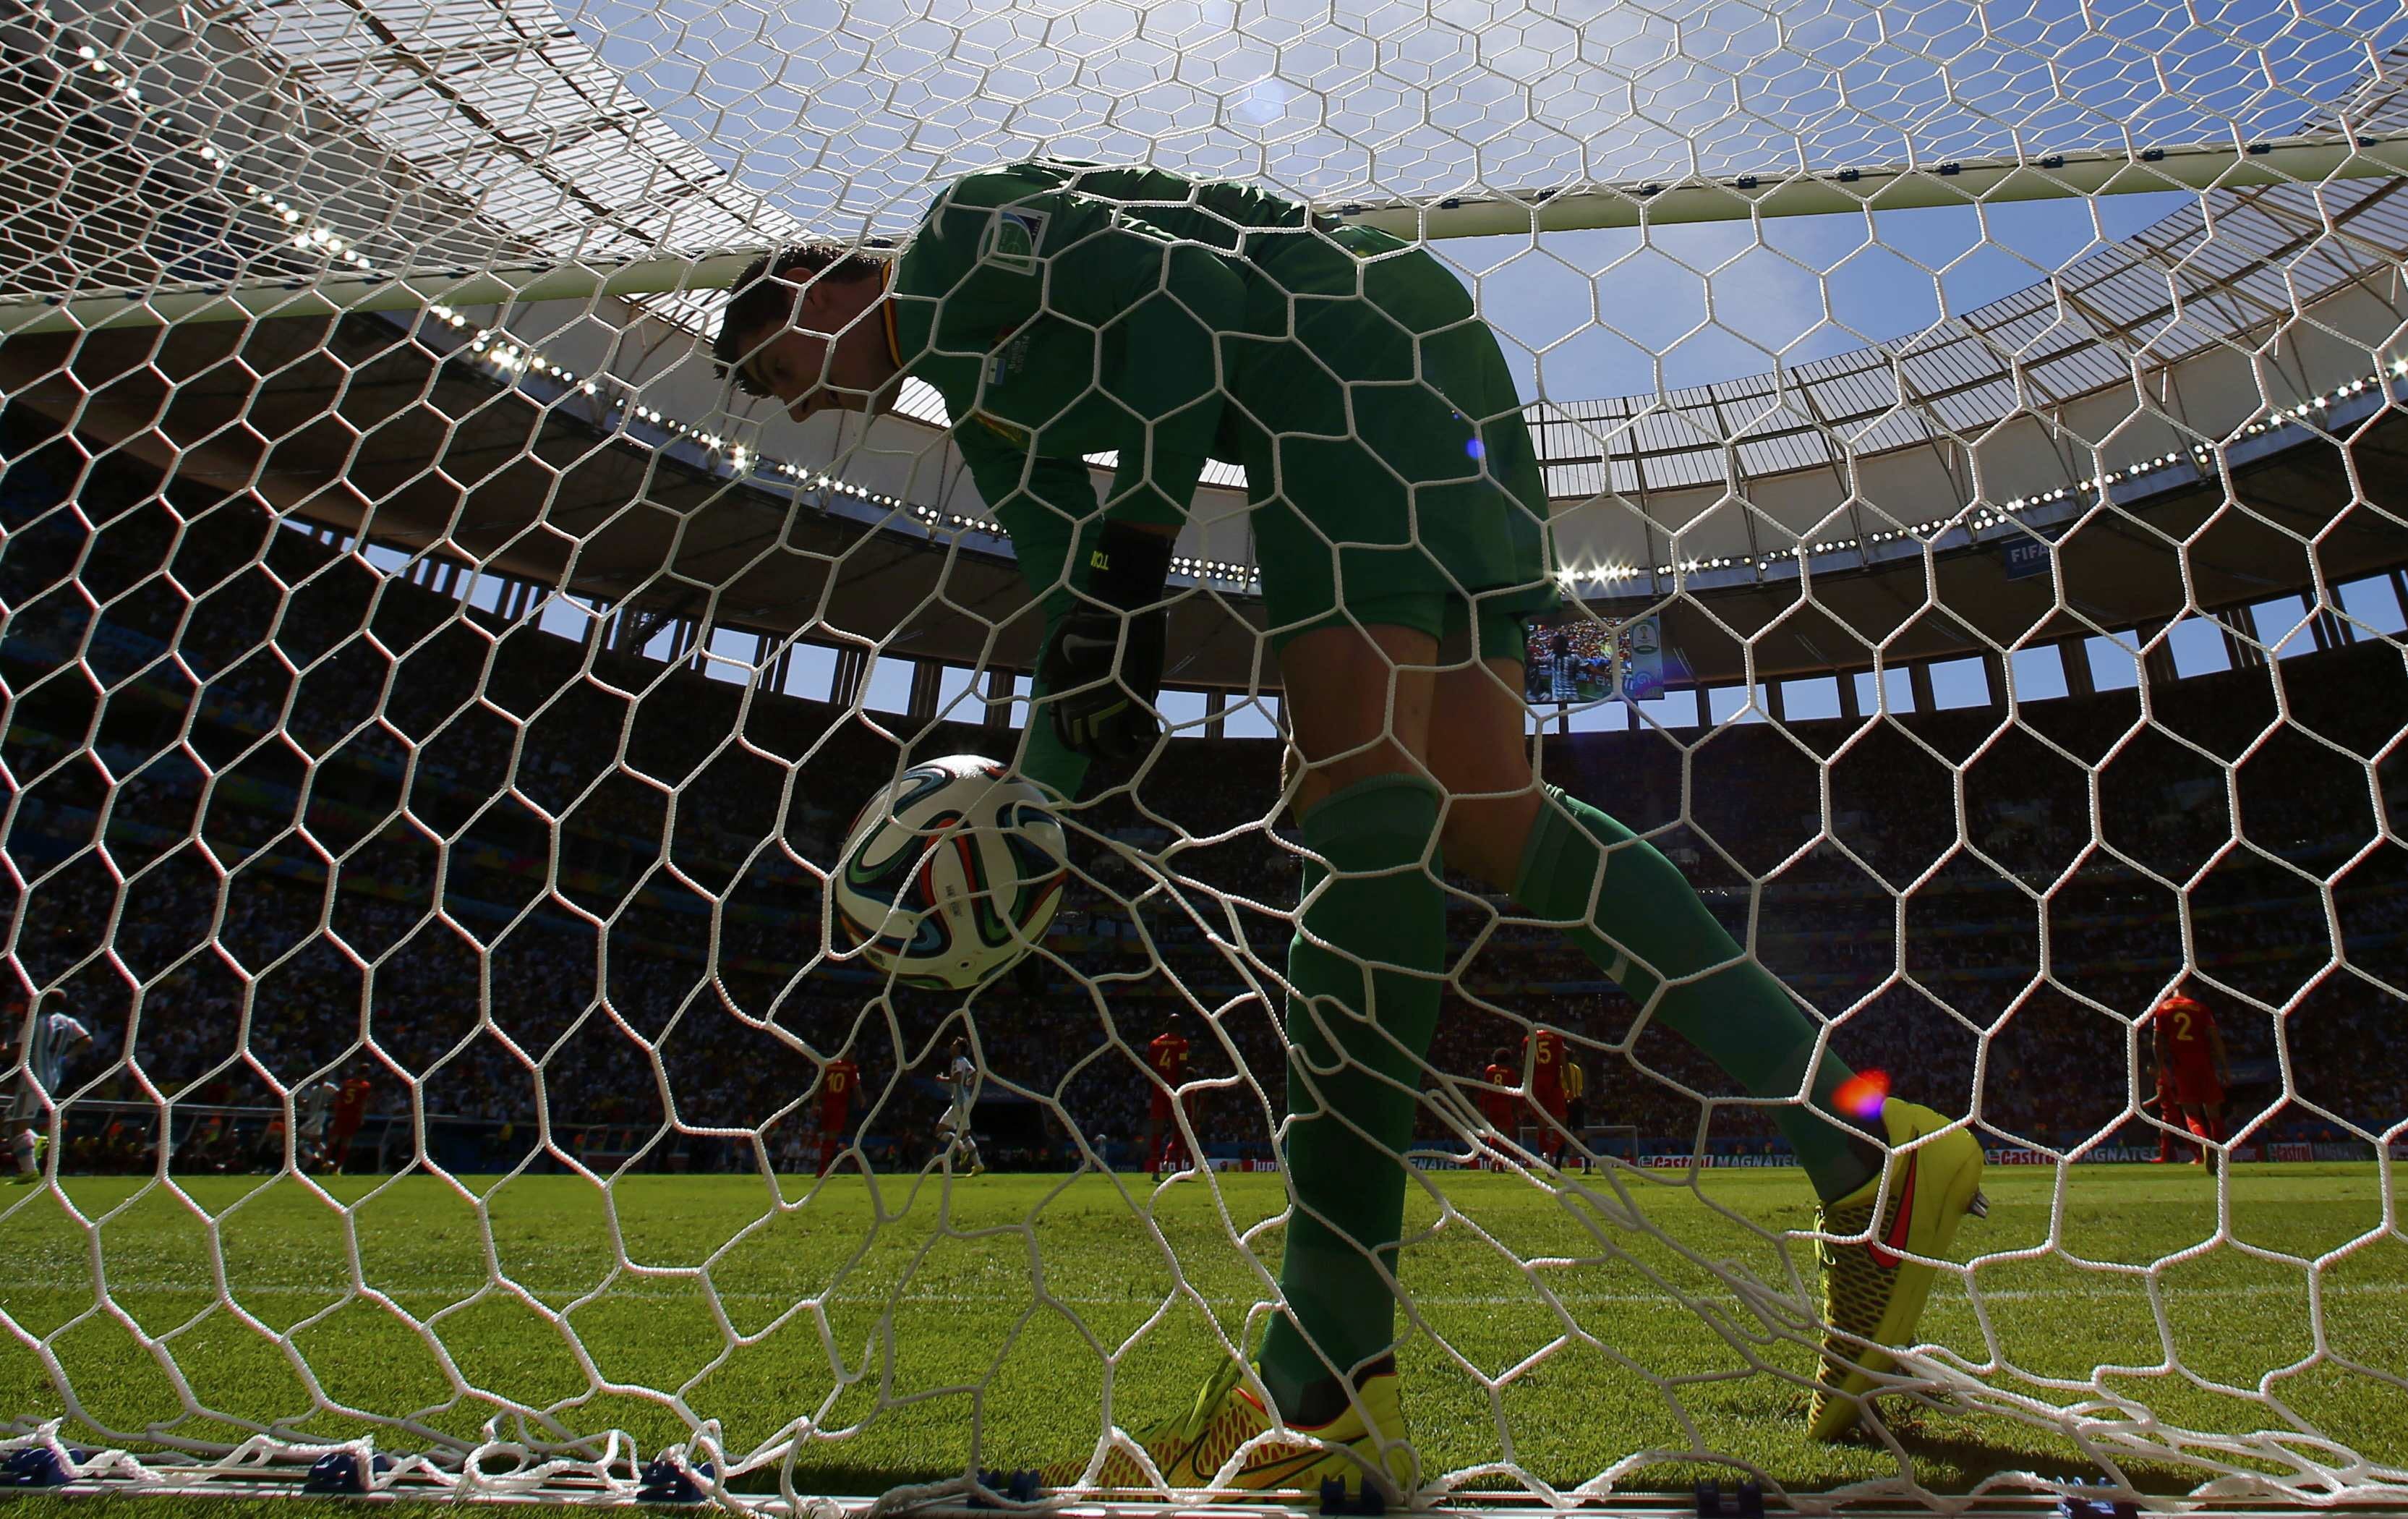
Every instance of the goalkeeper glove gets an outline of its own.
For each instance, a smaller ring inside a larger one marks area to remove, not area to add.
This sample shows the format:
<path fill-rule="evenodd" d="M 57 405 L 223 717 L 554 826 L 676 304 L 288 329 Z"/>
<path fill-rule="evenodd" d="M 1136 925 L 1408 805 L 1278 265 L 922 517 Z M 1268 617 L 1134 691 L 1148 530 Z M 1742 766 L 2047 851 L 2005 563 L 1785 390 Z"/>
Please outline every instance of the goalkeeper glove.
<path fill-rule="evenodd" d="M 1144 754 L 1160 735 L 1160 726 L 1150 709 L 1158 693 L 1165 660 L 1167 609 L 1159 605 L 1171 556 L 1172 537 L 1108 521 L 1089 554 L 1082 602 L 1050 626 L 1039 665 L 1056 737 L 1069 750 L 1111 762 L 1128 762 Z"/>

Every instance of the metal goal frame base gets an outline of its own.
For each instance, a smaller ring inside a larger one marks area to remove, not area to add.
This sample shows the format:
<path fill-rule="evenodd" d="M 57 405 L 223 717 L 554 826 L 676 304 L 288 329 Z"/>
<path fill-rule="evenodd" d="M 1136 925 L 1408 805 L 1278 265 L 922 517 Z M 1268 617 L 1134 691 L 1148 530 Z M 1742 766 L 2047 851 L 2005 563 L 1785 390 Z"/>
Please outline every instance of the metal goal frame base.
<path fill-rule="evenodd" d="M 37 1434 L 0 1440 L 0 1490 L 70 1498 L 135 1495 L 212 1498 L 344 1498 L 374 1502 L 426 1501 L 660 1508 L 712 1508 L 770 1519 L 882 1519 L 888 1514 L 966 1515 L 1038 1512 L 1077 1519 L 1159 1519 L 1186 1512 L 1224 1519 L 1318 1519 L 1394 1512 L 1379 1499 L 1271 1502 L 1211 1495 L 1116 1490 L 1040 1499 L 998 1473 L 897 1487 L 877 1496 L 800 1492 L 773 1464 L 719 1479 L 712 1461 L 678 1448 L 643 1462 L 624 1449 L 593 1459 L 564 1459 L 519 1446 L 494 1444 L 467 1453 L 395 1455 L 376 1452 L 369 1441 L 311 1445 L 256 1439 L 223 1457 L 89 1448 L 61 1440 L 54 1425 Z M 2368 1516 L 2401 1513 L 2400 1502 L 2382 1498 L 2271 1508 L 2259 1502 L 2166 1496 L 2027 1474 L 1994 1480 L 2001 1488 L 1916 1502 L 1876 1482 L 1815 1495 L 1766 1493 L 1754 1481 L 1698 1484 L 1692 1492 L 1424 1492 L 1411 1504 L 1412 1512 L 1492 1516 L 1576 1512 L 1602 1519 L 1753 1519 L 1756 1515 L 1828 1514 L 1881 1519 L 1946 1514 L 1957 1519 L 2135 1519 L 2152 1513 L 2209 1515 L 2215 1519 L 2287 1519 L 2307 1512 Z"/>

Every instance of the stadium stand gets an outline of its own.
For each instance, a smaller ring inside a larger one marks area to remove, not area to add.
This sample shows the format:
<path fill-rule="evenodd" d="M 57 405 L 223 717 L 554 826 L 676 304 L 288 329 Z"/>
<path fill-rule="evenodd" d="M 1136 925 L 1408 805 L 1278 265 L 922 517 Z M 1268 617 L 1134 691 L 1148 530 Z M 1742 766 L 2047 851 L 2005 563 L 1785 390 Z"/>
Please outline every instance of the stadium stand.
<path fill-rule="evenodd" d="M 0 594 L 22 611 L 0 661 L 17 698 L 5 745 L 14 773 L 35 774 L 84 741 L 96 695 L 82 680 L 40 679 L 81 652 L 93 679 L 146 698 L 109 701 L 90 765 L 56 770 L 24 790 L 7 848 L 28 869 L 72 858 L 26 901 L 25 969 L 45 982 L 71 972 L 69 1003 L 96 1037 L 73 1073 L 69 1167 L 149 1169 L 170 1097 L 179 1168 L 258 1168 L 275 1082 L 358 1069 L 377 1083 L 355 1167 L 412 1164 L 407 1111 L 423 1103 L 431 1159 L 456 1170 L 563 1164 L 726 1170 L 773 1161 L 823 1059 L 847 1048 L 865 1072 L 864 1145 L 878 1164 L 919 1164 L 935 1113 L 930 1039 L 954 1005 L 843 968 L 792 982 L 822 932 L 812 863 L 829 860 L 854 803 L 896 767 L 896 739 L 856 712 L 738 686 L 562 638 L 396 576 L 236 498 L 178 513 L 136 467 L 36 444 L 40 423 L 15 412 L 0 517 L 12 537 Z M 2405 679 L 2394 649 L 2370 641 L 2283 662 L 2292 722 L 2278 724 L 2263 669 L 2196 677 L 2133 691 L 1930 713 L 1859 724 L 1829 721 L 1551 738 L 1545 764 L 1603 797 L 1693 873 L 1733 931 L 1827 1016 L 1852 1064 L 1916 1071 L 1919 1091 L 1971 1089 L 1979 1026 L 1999 1030 L 1979 1077 L 1980 1117 L 1994 1144 L 2059 1149 L 2145 1139 L 2126 1119 L 2136 1063 L 2128 1024 L 2179 971 L 2186 910 L 2200 975 L 2284 1012 L 2300 1097 L 2370 1126 L 2408 1107 L 2408 1055 L 2372 1033 L 2408 959 L 2408 873 L 2378 835 L 2363 768 L 2326 745 L 2373 752 Z M 1070 1134 L 1020 1092 L 1051 1094 L 1110 1160 L 1142 1126 L 1140 1050 L 1177 996 L 1137 936 L 1208 1006 L 1246 990 L 1213 939 L 1108 863 L 1078 884 L 1048 947 L 1091 977 L 1111 971 L 1125 1058 L 1090 1059 L 1109 1040 L 1097 1008 L 1006 982 L 977 1000 L 1002 1167 L 1075 1164 Z M 1469 1074 L 1528 1017 L 1566 1029 L 1591 1073 L 1591 1112 L 1639 1128 L 1644 1149 L 1686 1155 L 1717 1078 L 1680 1039 L 1632 1025 L 1637 1010 L 1549 930 L 1506 924 L 1464 967 L 1432 1066 Z M 1121 795 L 1082 810 L 1082 827 L 1160 843 L 1245 824 L 1276 785 L 1276 741 L 1210 738 L 1167 746 L 1148 781 L 1146 816 Z M 1237 1002 L 1196 1045 L 1199 1131 L 1223 1157 L 1266 1156 L 1263 1099 L 1236 1081 L 1235 1054 L 1275 1103 L 1280 1041 L 1260 1002 Z M 1292 865 L 1277 828 L 1170 854 L 1182 873 L 1244 899 L 1284 901 Z M 2274 1094 L 2275 1018 L 2218 996 L 2248 1119 Z M 1771 1125 L 1747 1107 L 1715 1106 L 1707 1150 L 1779 1158 Z M 910 737 L 911 756 L 998 749 L 1009 730 L 936 724 Z M 2289 1106 L 2264 1116 L 2258 1141 L 2342 1142 L 2333 1119 Z M 1453 907 L 1459 945 L 1511 905 L 1464 893 Z M 1239 911 L 1248 942 L 1275 964 L 1286 920 Z M 1818 838 L 1817 765 L 1840 745 L 1828 836 Z M 118 596 L 165 570 L 186 595 Z M 2344 939 L 2329 944 L 2319 894 L 2329 878 Z M 552 1111 L 550 1155 L 537 1131 L 538 1071 Z"/>

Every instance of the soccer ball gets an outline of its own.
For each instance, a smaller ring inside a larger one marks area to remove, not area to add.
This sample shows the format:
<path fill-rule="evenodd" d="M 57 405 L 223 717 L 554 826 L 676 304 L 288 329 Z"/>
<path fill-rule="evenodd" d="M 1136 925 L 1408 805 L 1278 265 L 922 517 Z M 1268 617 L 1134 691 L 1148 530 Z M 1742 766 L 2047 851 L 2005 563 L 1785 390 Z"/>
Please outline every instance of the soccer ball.
<path fill-rule="evenodd" d="M 981 756 L 957 755 L 919 765 L 868 800 L 850 827 L 831 891 L 838 923 L 850 942 L 844 951 L 910 985 L 956 990 L 969 989 L 1017 962 L 1042 934 L 1056 911 L 1068 868 L 1064 830 L 1040 789 L 1025 780 L 1007 779 L 1005 767 Z"/>

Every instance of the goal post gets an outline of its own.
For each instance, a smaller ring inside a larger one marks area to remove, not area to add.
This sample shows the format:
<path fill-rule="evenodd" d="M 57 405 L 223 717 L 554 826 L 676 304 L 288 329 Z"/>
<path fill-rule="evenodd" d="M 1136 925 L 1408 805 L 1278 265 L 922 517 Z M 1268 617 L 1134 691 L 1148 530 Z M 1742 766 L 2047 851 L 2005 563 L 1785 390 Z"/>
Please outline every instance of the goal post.
<path fill-rule="evenodd" d="M 2408 172 L 2408 135 L 2315 139 L 2026 155 L 1928 165 L 1741 175 L 1726 179 L 1445 194 L 1429 201 L 1324 201 L 1317 208 L 1341 222 L 1433 239 L 1739 222 L 1754 219 L 1844 215 L 2178 191 L 2210 192 L 2398 177 Z M 408 310 L 436 305 L 472 307 L 723 290 L 760 251 L 755 248 L 701 255 L 665 255 L 348 277 L 337 269 L 315 279 L 191 286 L 162 285 L 91 296 L 0 293 L 0 337 L 103 328 Z"/>
<path fill-rule="evenodd" d="M 565 0 L 0 0 L 0 1487 L 731 1506 L 775 1519 L 888 1519 L 906 1511 L 1949 1514 L 2289 1513 L 2408 1506 L 2408 1272 L 2397 1175 L 2408 1153 L 2408 518 L 2407 15 L 2319 0 L 2222 15 L 2173 7 L 1275 6 Z M 769 399 L 722 374 L 711 343 L 741 269 L 809 240 L 881 263 L 812 287 L 900 414 L 796 413 L 818 351 L 785 338 Z"/>

